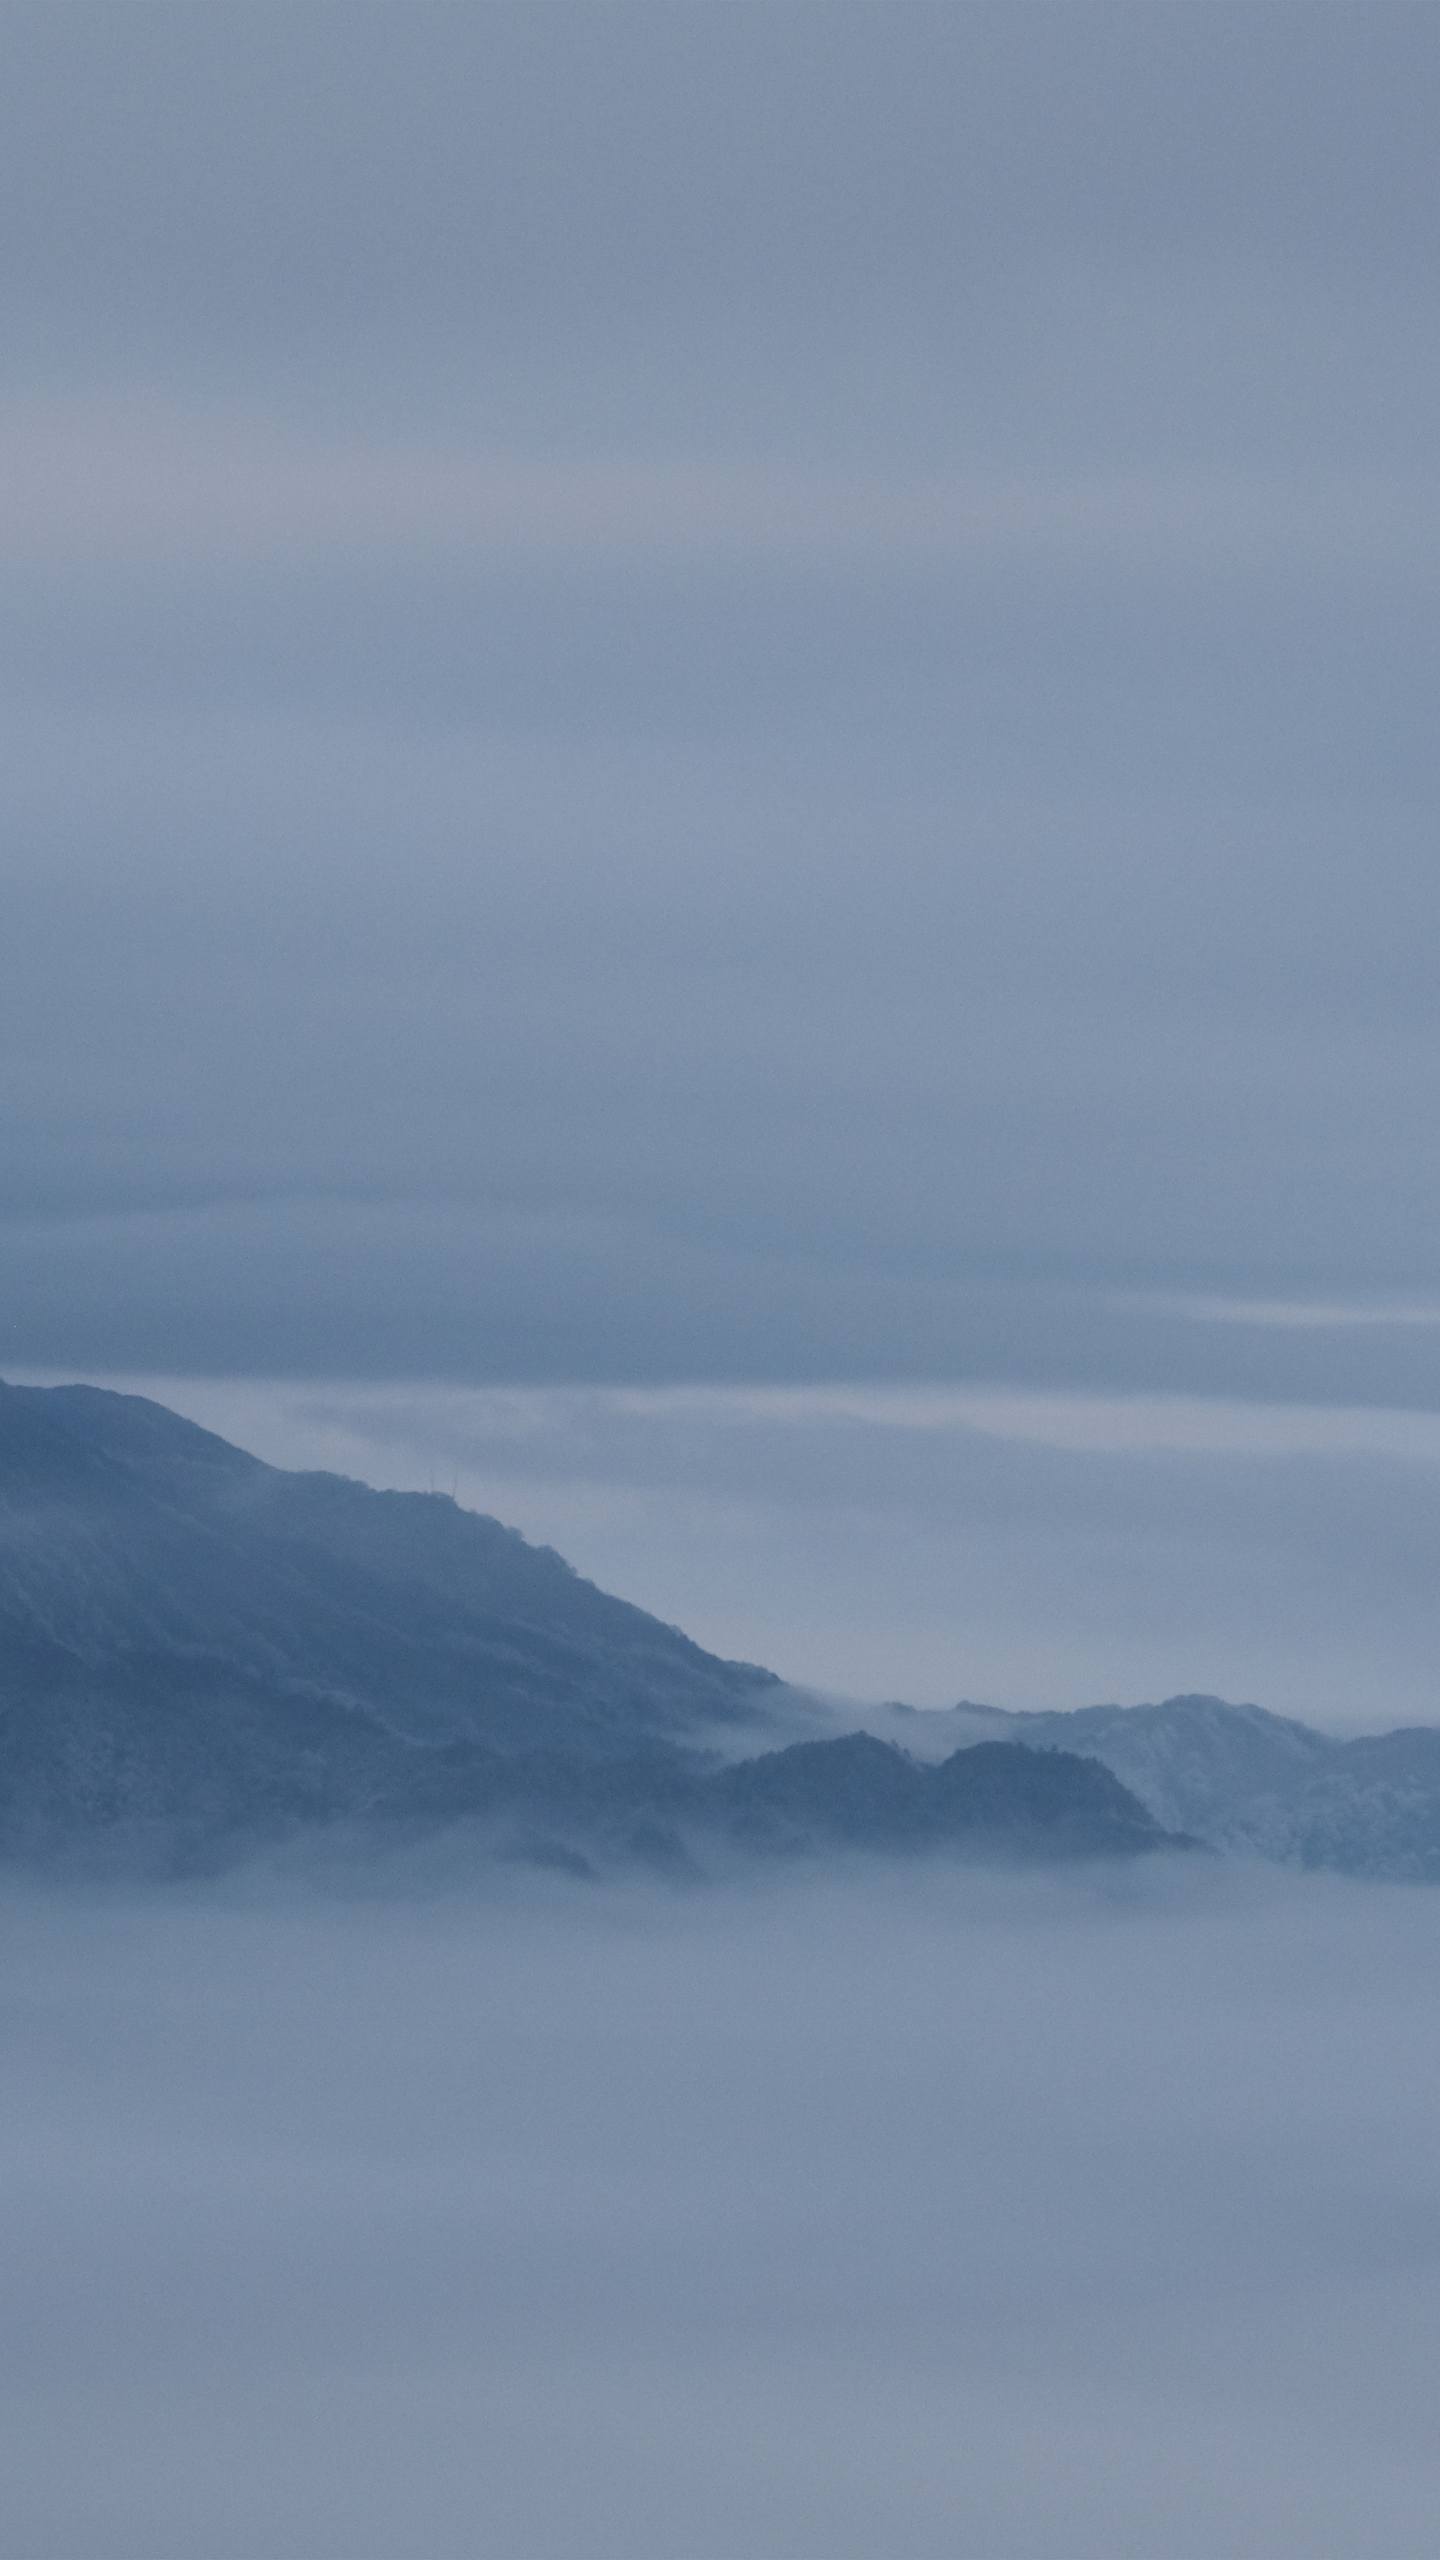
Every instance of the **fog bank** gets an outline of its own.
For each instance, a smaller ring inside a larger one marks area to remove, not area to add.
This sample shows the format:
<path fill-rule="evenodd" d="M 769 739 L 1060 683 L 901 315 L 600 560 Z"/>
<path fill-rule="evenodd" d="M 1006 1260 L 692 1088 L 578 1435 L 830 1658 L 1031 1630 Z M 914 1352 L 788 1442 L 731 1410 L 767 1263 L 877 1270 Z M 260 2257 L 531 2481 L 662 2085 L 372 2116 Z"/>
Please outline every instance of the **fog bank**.
<path fill-rule="evenodd" d="M 589 2560 L 1113 2560 L 1116 2554 L 1416 2555 L 1431 2547 L 1440 2482 L 1430 2383 L 1440 2345 L 1440 2172 L 1433 2139 L 1440 2082 L 1432 2025 L 1440 1899 L 1219 1869 L 1059 1883 L 941 1876 L 674 1898 L 560 1886 L 340 1903 L 253 1882 L 228 1894 L 85 1903 L 7 1894 L 0 2194 L 7 2284 L 0 2338 L 11 2546 L 37 2560 L 438 2560 Z"/>

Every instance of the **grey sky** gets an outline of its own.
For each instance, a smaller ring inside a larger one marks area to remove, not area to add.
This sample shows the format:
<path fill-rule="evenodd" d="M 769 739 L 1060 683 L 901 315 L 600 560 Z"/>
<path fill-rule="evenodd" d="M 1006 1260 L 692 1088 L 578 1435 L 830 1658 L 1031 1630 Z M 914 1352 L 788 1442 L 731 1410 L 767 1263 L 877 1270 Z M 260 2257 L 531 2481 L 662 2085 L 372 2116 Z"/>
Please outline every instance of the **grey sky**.
<path fill-rule="evenodd" d="M 1438 1299 L 1434 589 L 1440 542 L 1436 21 L 1417 5 L 746 5 L 61 4 L 8 10 L 0 110 L 7 358 L 0 398 L 0 737 L 7 791 L 0 960 L 0 1367 L 534 1386 L 895 1380 L 1404 1409 L 1434 1405 L 1440 1344 L 1429 1324 L 1270 1324 L 1245 1309 L 1426 1307 Z"/>

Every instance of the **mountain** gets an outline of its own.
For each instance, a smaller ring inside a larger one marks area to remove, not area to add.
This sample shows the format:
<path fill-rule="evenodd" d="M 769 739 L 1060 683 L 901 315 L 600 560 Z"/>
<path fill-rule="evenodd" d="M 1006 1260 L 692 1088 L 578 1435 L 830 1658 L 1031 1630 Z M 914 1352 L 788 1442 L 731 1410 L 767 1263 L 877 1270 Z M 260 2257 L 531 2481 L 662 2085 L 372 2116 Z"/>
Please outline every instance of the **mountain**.
<path fill-rule="evenodd" d="M 638 1736 L 747 1723 L 776 1682 L 767 1672 L 711 1657 L 679 1632 L 589 1585 L 555 1554 L 439 1495 L 380 1493 L 331 1475 L 294 1474 L 267 1465 L 147 1400 L 88 1388 L 0 1388 L 0 1694 L 30 1682 L 41 1664 L 55 1683 L 94 1689 L 180 1665 L 198 1689 L 215 1683 L 366 1709 L 414 1740 L 469 1736 L 520 1747 L 542 1737 L 605 1753 Z"/>
<path fill-rule="evenodd" d="M 646 1753 L 625 1761 L 584 1763 L 562 1754 L 503 1755 L 464 1745 L 411 1753 L 405 1767 L 363 1807 L 347 1840 L 384 1847 L 451 1828 L 483 1843 L 488 1853 L 584 1874 L 634 1862 L 671 1875 L 702 1875 L 756 1860 L 832 1860 L 841 1853 L 892 1857 L 949 1856 L 1005 1863 L 1130 1857 L 1195 1846 L 1158 1826 L 1108 1772 L 1077 1757 L 1002 1744 L 963 1750 L 939 1765 L 915 1760 L 894 1744 L 857 1734 L 796 1744 L 740 1761 L 709 1765 L 676 1753 Z"/>
<path fill-rule="evenodd" d="M 1033 1753 L 1014 1743 L 988 1742 L 962 1748 L 937 1764 L 918 1760 L 898 1746 L 858 1733 L 828 1742 L 805 1743 L 730 1765 L 709 1781 L 709 1792 L 733 1837 L 787 1850 L 822 1841 L 865 1849 L 983 1846 L 989 1854 L 1098 1856 L 1131 1855 L 1188 1843 L 1154 1822 L 1130 1791 L 1099 1765 L 1064 1752 Z"/>
<path fill-rule="evenodd" d="M 358 1840 L 466 1826 L 480 1848 L 586 1869 L 622 1858 L 683 1867 L 717 1857 L 940 1850 L 1032 1856 L 1115 1855 L 1170 1845 L 1167 1830 L 1090 1758 L 992 1744 L 933 1764 L 860 1734 L 769 1749 L 801 1707 L 770 1672 L 710 1656 L 681 1633 L 587 1583 L 555 1554 L 441 1496 L 377 1492 L 339 1477 L 274 1469 L 150 1401 L 86 1387 L 0 1388 L 0 1849 L 33 1858 L 80 1852 L 163 1868 L 217 1862 L 248 1843 L 342 1825 Z"/>
<path fill-rule="evenodd" d="M 1126 1708 L 1110 1705 L 1020 1718 L 1012 1737 L 1034 1747 L 1059 1748 L 1093 1756 L 1120 1777 L 1161 1820 L 1228 1846 L 1239 1809 L 1257 1796 L 1285 1792 L 1303 1781 L 1334 1746 L 1316 1730 L 1253 1705 L 1234 1705 L 1205 1695 L 1182 1695 L 1157 1703 Z"/>
<path fill-rule="evenodd" d="M 319 1818 L 371 1798 L 414 1746 L 462 1740 L 512 1752 L 545 1747 L 597 1759 L 672 1740 L 691 1747 L 717 1733 L 766 1739 L 765 1699 L 781 1685 L 762 1670 L 713 1658 L 680 1633 L 584 1582 L 558 1556 L 438 1495 L 376 1493 L 340 1478 L 276 1470 L 148 1400 L 87 1388 L 0 1388 L 0 1840 L 31 1844 L 85 1825 L 217 1833 L 240 1821 Z"/>
<path fill-rule="evenodd" d="M 1226 1846 L 1240 1809 L 1257 1797 L 1286 1793 L 1339 1747 L 1319 1731 L 1252 1705 L 1236 1705 L 1205 1695 L 1180 1695 L 1152 1705 L 1100 1705 L 1064 1711 L 1009 1711 L 966 1702 L 948 1710 L 924 1711 L 892 1705 L 870 1720 L 877 1731 L 926 1756 L 937 1757 L 964 1743 L 1002 1739 L 1038 1750 L 1058 1749 L 1096 1760 L 1115 1773 L 1162 1823 Z"/>
<path fill-rule="evenodd" d="M 1440 1883 L 1440 1730 L 1423 1726 L 1331 1743 L 1298 1782 L 1252 1797 L 1234 1809 L 1229 1827 L 1231 1845 L 1289 1863 L 1396 1882 Z"/>
<path fill-rule="evenodd" d="M 932 1713 L 890 1706 L 870 1722 L 930 1758 L 981 1738 L 1002 1738 L 1034 1750 L 1061 1751 L 1095 1759 L 1120 1778 L 1160 1824 L 1191 1834 L 1215 1848 L 1295 1865 L 1395 1881 L 1440 1882 L 1440 1728 L 1420 1726 L 1346 1740 L 1264 1710 L 1203 1695 L 1181 1695 L 1150 1704 L 1020 1714 L 968 1703 Z"/>

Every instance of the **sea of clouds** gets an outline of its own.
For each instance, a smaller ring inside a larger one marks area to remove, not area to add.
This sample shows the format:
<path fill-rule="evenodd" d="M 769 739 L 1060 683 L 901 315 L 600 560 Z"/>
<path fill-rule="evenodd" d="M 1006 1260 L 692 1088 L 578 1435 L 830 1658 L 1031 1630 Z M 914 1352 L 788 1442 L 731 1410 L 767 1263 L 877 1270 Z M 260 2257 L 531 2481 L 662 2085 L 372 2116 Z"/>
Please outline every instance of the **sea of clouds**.
<path fill-rule="evenodd" d="M 1398 2560 L 1432 2550 L 1440 2482 L 1432 2383 L 1440 2348 L 1440 2048 L 1433 2031 L 1440 1897 L 1186 1865 L 1058 1880 L 918 1871 L 675 1894 L 537 1880 L 266 1878 L 135 1898 L 6 1890 L 0 2122 L 0 2372 L 9 2546 L 35 2560 L 697 2560 L 1249 2560 Z"/>

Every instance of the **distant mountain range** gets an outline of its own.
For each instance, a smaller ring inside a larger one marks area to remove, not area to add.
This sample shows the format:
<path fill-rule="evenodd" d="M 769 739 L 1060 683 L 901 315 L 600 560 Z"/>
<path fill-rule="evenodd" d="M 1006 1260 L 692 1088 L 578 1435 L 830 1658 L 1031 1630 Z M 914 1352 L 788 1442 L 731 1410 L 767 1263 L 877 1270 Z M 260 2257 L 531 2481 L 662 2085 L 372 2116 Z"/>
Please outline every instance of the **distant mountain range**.
<path fill-rule="evenodd" d="M 1178 1695 L 1159 1703 L 1022 1714 L 967 1703 L 933 1714 L 893 1706 L 865 1719 L 874 1731 L 931 1754 L 969 1743 L 1004 1740 L 1091 1757 L 1118 1777 L 1162 1825 L 1184 1831 L 1217 1849 L 1307 1867 L 1398 1881 L 1440 1882 L 1440 1727 L 1410 1727 L 1349 1739 L 1325 1734 L 1296 1720 L 1204 1695 Z"/>
<path fill-rule="evenodd" d="M 455 1829 L 484 1853 L 593 1873 L 626 1861 L 689 1874 L 761 1857 L 943 1853 L 1029 1859 L 1127 1855 L 1194 1844 L 1368 1875 L 1440 1880 L 1440 1730 L 1339 1741 L 1294 1721 L 1202 1696 L 1027 1716 L 969 1704 L 938 1713 L 879 1708 L 843 1732 L 813 1698 L 754 1666 L 712 1657 L 678 1631 L 588 1584 L 554 1553 L 442 1496 L 378 1492 L 340 1477 L 274 1469 L 153 1402 L 86 1387 L 0 1387 L 0 1854 L 170 1869 L 218 1864 L 261 1842 L 337 1833 L 361 1845 Z"/>
<path fill-rule="evenodd" d="M 766 1671 L 710 1656 L 678 1631 L 595 1589 L 553 1553 L 439 1495 L 384 1493 L 332 1476 L 276 1470 L 150 1401 L 90 1388 L 0 1388 L 0 1852 L 32 1859 L 81 1858 L 164 1869 L 217 1863 L 258 1842 L 340 1827 L 361 1842 L 463 1826 L 478 1848 L 584 1871 L 629 1859 L 678 1872 L 752 1856 L 941 1850 L 1028 1857 L 1128 1854 L 1169 1845 L 1168 1834 L 1109 1772 L 1076 1755 L 1039 1756 L 1010 1741 L 959 1750 L 939 1767 L 865 1734 L 817 1738 L 813 1708 Z"/>

